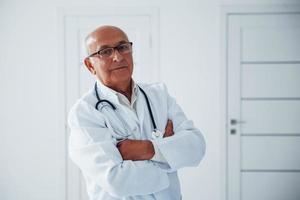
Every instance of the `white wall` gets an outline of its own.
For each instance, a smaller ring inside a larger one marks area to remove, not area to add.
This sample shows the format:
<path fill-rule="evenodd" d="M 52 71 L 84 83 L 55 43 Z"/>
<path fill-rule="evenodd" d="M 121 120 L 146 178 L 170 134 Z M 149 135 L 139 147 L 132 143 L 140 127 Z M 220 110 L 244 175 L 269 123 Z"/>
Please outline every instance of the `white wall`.
<path fill-rule="evenodd" d="M 212 0 L 208 1 L 200 0 L 167 0 L 163 1 L 115 0 L 108 1 L 94 0 L 66 0 L 62 1 L 56 0 L 41 1 L 33 0 L 22 1 L 12 0 L 0 0 L 0 126 L 0 199 L 11 200 L 25 199 L 64 200 L 64 157 L 62 149 L 64 129 L 59 114 L 64 102 L 58 91 L 64 85 L 59 80 L 58 40 L 57 7 L 122 6 L 157 6 L 160 10 L 160 46 L 161 78 L 168 86 L 170 93 L 175 96 L 187 114 L 204 133 L 207 143 L 207 153 L 203 161 L 198 168 L 188 168 L 181 171 L 181 176 L 184 199 L 191 200 L 220 200 L 224 195 L 221 164 L 222 154 L 221 143 L 222 125 L 220 121 L 222 115 L 220 97 L 221 82 L 220 65 L 221 31 L 220 5 L 225 4 L 236 5 L 246 4 L 261 5 L 298 3 L 298 0 Z"/>

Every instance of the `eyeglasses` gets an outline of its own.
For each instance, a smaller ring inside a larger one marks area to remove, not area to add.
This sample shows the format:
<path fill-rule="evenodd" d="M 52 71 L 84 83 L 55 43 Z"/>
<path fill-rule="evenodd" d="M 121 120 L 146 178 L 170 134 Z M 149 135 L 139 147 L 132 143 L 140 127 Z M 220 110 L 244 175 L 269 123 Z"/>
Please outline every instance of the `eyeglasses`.
<path fill-rule="evenodd" d="M 99 57 L 104 59 L 112 56 L 115 50 L 117 50 L 120 54 L 125 55 L 123 54 L 131 53 L 132 51 L 132 42 L 125 42 L 127 43 L 122 43 L 114 47 L 109 47 L 101 49 L 98 51 L 89 55 L 87 58 L 92 57 L 96 55 L 99 55 Z"/>

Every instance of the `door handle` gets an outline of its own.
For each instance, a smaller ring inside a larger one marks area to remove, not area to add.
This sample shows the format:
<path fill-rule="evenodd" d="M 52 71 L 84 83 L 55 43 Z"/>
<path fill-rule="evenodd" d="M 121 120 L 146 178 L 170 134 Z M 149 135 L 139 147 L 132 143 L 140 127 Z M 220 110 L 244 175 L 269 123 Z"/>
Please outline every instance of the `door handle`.
<path fill-rule="evenodd" d="M 231 119 L 230 122 L 231 125 L 242 124 L 247 122 L 241 120 Z"/>
<path fill-rule="evenodd" d="M 230 122 L 231 125 L 234 125 L 246 123 L 245 121 L 235 119 L 231 119 Z M 231 128 L 230 130 L 230 134 L 233 135 L 237 134 L 237 132 L 235 128 Z"/>

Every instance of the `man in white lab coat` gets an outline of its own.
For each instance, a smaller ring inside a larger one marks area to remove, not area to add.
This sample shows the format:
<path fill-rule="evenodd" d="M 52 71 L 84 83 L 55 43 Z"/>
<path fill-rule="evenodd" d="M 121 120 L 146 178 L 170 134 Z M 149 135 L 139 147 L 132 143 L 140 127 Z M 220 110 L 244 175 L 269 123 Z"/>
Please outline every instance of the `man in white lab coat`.
<path fill-rule="evenodd" d="M 132 78 L 133 66 L 132 45 L 127 36 L 121 29 L 111 26 L 101 26 L 87 36 L 86 43 L 89 55 L 84 61 L 87 68 L 97 79 L 95 87 L 77 101 L 70 111 L 69 116 L 69 124 L 71 131 L 69 142 L 69 153 L 71 158 L 80 169 L 86 181 L 88 193 L 90 200 L 175 200 L 182 199 L 179 180 L 177 174 L 178 169 L 189 166 L 198 166 L 205 153 L 205 141 L 199 130 L 193 126 L 192 121 L 188 120 L 173 98 L 169 96 L 164 84 L 136 84 Z"/>

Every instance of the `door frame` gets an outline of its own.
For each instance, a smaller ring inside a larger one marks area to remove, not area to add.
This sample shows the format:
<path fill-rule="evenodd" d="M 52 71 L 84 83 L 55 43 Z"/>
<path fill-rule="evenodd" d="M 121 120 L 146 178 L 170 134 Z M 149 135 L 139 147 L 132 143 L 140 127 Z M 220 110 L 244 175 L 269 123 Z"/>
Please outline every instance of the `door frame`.
<path fill-rule="evenodd" d="M 159 33 L 160 29 L 159 24 L 159 8 L 154 6 L 135 7 L 131 6 L 115 7 L 111 6 L 87 7 L 71 7 L 57 7 L 56 11 L 57 23 L 57 39 L 58 59 L 57 63 L 59 67 L 57 78 L 59 83 L 57 88 L 60 101 L 58 115 L 57 117 L 59 129 L 58 137 L 59 155 L 61 166 L 61 177 L 63 188 L 60 190 L 64 200 L 81 200 L 86 196 L 82 194 L 82 188 L 84 187 L 81 182 L 81 177 L 80 170 L 70 161 L 68 154 L 68 141 L 69 129 L 67 121 L 68 112 L 68 108 L 74 99 L 70 99 L 67 95 L 76 93 L 75 88 L 67 88 L 68 79 L 66 61 L 65 57 L 66 53 L 65 42 L 65 19 L 69 16 L 83 17 L 90 16 L 117 15 L 121 14 L 125 15 L 142 16 L 147 16 L 151 17 L 151 22 L 152 44 L 159 49 Z M 154 56 L 156 59 L 154 63 L 156 66 L 158 75 L 159 75 L 160 65 L 159 51 Z"/>
<path fill-rule="evenodd" d="M 221 32 L 220 30 L 221 43 L 220 54 L 221 58 L 220 69 L 220 93 L 221 115 L 220 119 L 221 131 L 220 153 L 221 163 L 221 170 L 220 168 L 221 176 L 221 182 L 220 186 L 221 194 L 221 200 L 228 200 L 228 178 L 227 174 L 228 170 L 227 160 L 228 156 L 228 143 L 229 127 L 228 110 L 228 72 L 228 17 L 231 15 L 239 15 L 260 14 L 264 15 L 271 14 L 291 14 L 300 12 L 300 4 L 295 5 L 261 5 L 263 6 L 255 5 L 221 5 L 220 10 Z"/>

